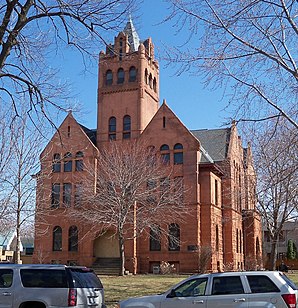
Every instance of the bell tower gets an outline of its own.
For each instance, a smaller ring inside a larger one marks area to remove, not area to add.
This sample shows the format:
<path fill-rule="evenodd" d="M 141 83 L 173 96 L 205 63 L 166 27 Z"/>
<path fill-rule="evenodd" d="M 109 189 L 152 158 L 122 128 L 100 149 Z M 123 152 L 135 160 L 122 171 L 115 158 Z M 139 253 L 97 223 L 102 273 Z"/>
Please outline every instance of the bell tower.
<path fill-rule="evenodd" d="M 106 47 L 106 52 L 101 51 L 99 59 L 98 84 L 98 103 L 97 126 L 97 145 L 110 140 L 116 140 L 133 139 L 137 139 L 159 108 L 159 68 L 158 63 L 154 58 L 154 46 L 150 38 L 142 42 L 140 40 L 131 19 L 127 23 L 124 29 L 114 40 L 114 45 L 111 44 Z"/>

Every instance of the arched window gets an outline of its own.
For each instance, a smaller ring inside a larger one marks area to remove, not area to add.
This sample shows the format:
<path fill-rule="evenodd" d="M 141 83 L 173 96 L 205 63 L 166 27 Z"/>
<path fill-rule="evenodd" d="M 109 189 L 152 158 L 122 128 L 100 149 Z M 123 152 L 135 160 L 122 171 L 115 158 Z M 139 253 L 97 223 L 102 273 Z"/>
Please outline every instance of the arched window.
<path fill-rule="evenodd" d="M 69 228 L 68 239 L 68 251 L 78 251 L 78 230 L 76 226 L 72 226 Z"/>
<path fill-rule="evenodd" d="M 169 244 L 168 249 L 170 251 L 180 251 L 180 228 L 178 224 L 174 223 L 173 223 L 169 225 L 169 235 L 168 240 Z"/>
<path fill-rule="evenodd" d="M 84 153 L 82 151 L 78 151 L 76 154 L 76 158 L 83 157 L 84 157 Z"/>
<path fill-rule="evenodd" d="M 106 85 L 112 85 L 113 83 L 113 74 L 111 70 L 107 70 L 106 75 L 106 80 L 105 78 L 106 82 Z"/>
<path fill-rule="evenodd" d="M 137 71 L 135 67 L 133 66 L 132 66 L 129 71 L 129 82 L 135 82 L 137 78 Z"/>
<path fill-rule="evenodd" d="M 121 84 L 124 83 L 124 79 L 125 75 L 124 70 L 121 68 L 119 68 L 117 74 L 117 84 Z"/>
<path fill-rule="evenodd" d="M 169 150 L 169 146 L 167 144 L 163 144 L 160 148 L 160 151 L 164 151 Z"/>
<path fill-rule="evenodd" d="M 65 153 L 64 158 L 64 172 L 71 172 L 72 170 L 72 154 L 70 152 L 66 152 L 68 153 Z"/>
<path fill-rule="evenodd" d="M 62 249 L 62 228 L 59 226 L 55 226 L 53 229 L 53 251 L 61 251 Z"/>
<path fill-rule="evenodd" d="M 75 170 L 78 171 L 83 171 L 84 167 L 83 169 L 83 159 L 81 159 L 84 155 L 82 151 L 78 151 L 76 154 L 75 166 Z"/>
<path fill-rule="evenodd" d="M 216 251 L 219 251 L 219 232 L 218 225 L 216 225 Z"/>
<path fill-rule="evenodd" d="M 145 69 L 145 77 L 144 75 L 145 79 L 145 83 L 148 84 L 148 71 L 149 70 Z"/>
<path fill-rule="evenodd" d="M 123 119 L 123 139 L 130 139 L 131 137 L 131 117 L 129 115 L 125 115 Z"/>
<path fill-rule="evenodd" d="M 52 168 L 53 172 L 61 172 L 61 157 L 59 153 L 55 153 L 53 156 L 53 163 Z"/>
<path fill-rule="evenodd" d="M 167 144 L 163 144 L 160 148 L 161 155 L 162 161 L 164 164 L 168 164 L 170 161 L 170 157 L 169 146 Z"/>
<path fill-rule="evenodd" d="M 157 89 L 157 82 L 155 77 L 154 76 L 153 83 L 153 89 L 156 93 Z"/>
<path fill-rule="evenodd" d="M 161 249 L 161 234 L 160 227 L 158 226 L 154 226 L 154 228 L 150 228 L 150 248 L 149 246 L 150 251 L 160 251 Z"/>
<path fill-rule="evenodd" d="M 152 90 L 153 85 L 152 84 L 152 75 L 150 72 L 149 79 L 149 85 Z"/>
<path fill-rule="evenodd" d="M 115 117 L 111 117 L 109 120 L 109 139 L 112 140 L 116 140 L 116 119 Z"/>
<path fill-rule="evenodd" d="M 178 143 L 176 145 L 175 143 L 174 150 L 174 164 L 183 164 L 183 148 L 182 144 Z"/>

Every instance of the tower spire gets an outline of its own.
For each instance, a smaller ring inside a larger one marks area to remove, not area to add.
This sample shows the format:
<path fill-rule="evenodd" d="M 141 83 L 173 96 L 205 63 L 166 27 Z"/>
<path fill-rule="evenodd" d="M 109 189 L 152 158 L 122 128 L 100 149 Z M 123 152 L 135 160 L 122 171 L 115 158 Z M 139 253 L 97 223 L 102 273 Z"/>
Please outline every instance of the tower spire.
<path fill-rule="evenodd" d="M 123 31 L 128 37 L 128 41 L 130 46 L 130 51 L 133 52 L 137 51 L 140 44 L 140 41 L 139 36 L 133 24 L 131 15 L 129 15 L 129 19 Z"/>

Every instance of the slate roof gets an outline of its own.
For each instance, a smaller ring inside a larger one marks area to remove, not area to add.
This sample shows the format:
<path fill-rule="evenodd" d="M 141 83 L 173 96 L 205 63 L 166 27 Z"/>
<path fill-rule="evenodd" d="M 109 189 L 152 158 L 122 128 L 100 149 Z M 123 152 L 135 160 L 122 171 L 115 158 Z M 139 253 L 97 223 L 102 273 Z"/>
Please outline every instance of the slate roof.
<path fill-rule="evenodd" d="M 125 27 L 123 31 L 127 36 L 128 34 L 128 40 L 130 47 L 130 51 L 133 52 L 137 51 L 140 44 L 140 40 L 137 32 L 133 24 L 131 17 L 130 18 Z"/>
<path fill-rule="evenodd" d="M 79 124 L 89 138 L 96 147 L 96 140 L 97 130 L 95 129 L 90 129 L 80 124 Z"/>
<path fill-rule="evenodd" d="M 191 133 L 200 141 L 202 146 L 206 153 L 202 152 L 204 155 L 201 162 L 209 162 L 206 160 L 207 154 L 215 162 L 223 161 L 227 156 L 228 149 L 230 137 L 230 133 L 231 129 L 229 128 L 224 128 L 222 129 L 211 129 L 191 130 Z"/>

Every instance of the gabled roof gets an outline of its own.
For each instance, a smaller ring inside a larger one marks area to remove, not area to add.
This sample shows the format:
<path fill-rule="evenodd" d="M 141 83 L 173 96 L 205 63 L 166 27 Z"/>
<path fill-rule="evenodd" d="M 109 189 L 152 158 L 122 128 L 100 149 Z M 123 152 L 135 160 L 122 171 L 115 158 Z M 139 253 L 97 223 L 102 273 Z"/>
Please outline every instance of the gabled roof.
<path fill-rule="evenodd" d="M 130 17 L 123 31 L 128 37 L 128 41 L 130 46 L 130 51 L 133 52 L 137 51 L 140 44 L 140 40 L 137 32 L 133 24 L 131 17 Z"/>
<path fill-rule="evenodd" d="M 5 250 L 10 250 L 10 246 L 12 243 L 12 242 L 16 236 L 16 231 L 12 230 L 9 230 L 0 234 L 0 247 L 1 247 Z"/>
<path fill-rule="evenodd" d="M 211 157 L 214 162 L 223 161 L 227 156 L 229 144 L 231 128 L 224 128 L 222 129 L 211 129 L 191 130 L 191 133 L 200 141 L 203 148 L 208 153 L 203 154 Z"/>

